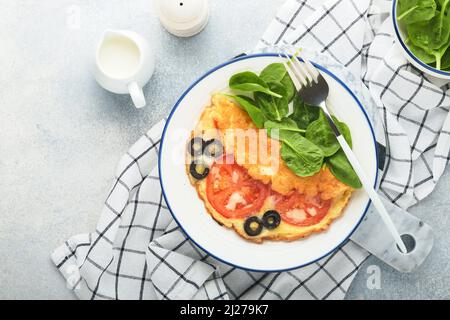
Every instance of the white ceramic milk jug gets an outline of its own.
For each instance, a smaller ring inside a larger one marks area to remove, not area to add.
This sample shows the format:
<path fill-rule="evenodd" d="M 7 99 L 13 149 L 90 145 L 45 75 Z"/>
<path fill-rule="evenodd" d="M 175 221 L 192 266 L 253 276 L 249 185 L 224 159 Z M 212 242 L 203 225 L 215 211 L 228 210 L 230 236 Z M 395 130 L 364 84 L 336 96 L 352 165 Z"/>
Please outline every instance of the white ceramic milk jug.
<path fill-rule="evenodd" d="M 148 41 L 143 37 L 135 32 L 124 30 L 106 30 L 97 48 L 95 65 L 94 70 L 94 76 L 98 83 L 105 89 L 114 93 L 123 94 L 130 94 L 134 104 L 138 108 L 144 107 L 146 103 L 142 88 L 146 84 L 153 74 L 155 65 L 153 52 Z"/>

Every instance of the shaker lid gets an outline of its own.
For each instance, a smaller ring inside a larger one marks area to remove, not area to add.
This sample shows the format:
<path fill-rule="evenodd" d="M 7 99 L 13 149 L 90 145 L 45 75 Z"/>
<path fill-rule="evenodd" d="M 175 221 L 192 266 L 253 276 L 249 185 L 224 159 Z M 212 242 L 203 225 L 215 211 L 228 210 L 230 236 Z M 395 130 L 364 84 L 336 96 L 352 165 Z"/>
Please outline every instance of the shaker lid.
<path fill-rule="evenodd" d="M 162 15 L 166 21 L 170 21 L 174 23 L 182 23 L 191 22 L 198 19 L 199 15 L 201 15 L 207 5 L 208 6 L 207 0 L 156 0 L 158 7 L 159 5 L 160 15 Z"/>

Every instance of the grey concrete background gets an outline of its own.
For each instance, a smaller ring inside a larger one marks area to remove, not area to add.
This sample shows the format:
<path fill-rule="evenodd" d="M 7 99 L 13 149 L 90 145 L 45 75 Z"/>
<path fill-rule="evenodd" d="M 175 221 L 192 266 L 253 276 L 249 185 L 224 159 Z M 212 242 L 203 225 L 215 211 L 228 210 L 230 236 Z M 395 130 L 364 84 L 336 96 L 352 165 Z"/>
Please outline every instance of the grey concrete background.
<path fill-rule="evenodd" d="M 178 39 L 165 32 L 155 17 L 149 0 L 113 0 L 105 1 L 71 0 L 21 1 L 0 0 L 0 258 L 0 299 L 71 299 L 75 296 L 65 288 L 65 283 L 49 259 L 50 252 L 72 235 L 94 230 L 106 194 L 111 183 L 116 164 L 121 156 L 135 140 L 168 112 L 178 96 L 189 83 L 209 68 L 235 55 L 252 48 L 284 0 L 213 0 L 210 23 L 202 33 L 190 39 Z M 400 274 L 372 257 L 362 268 L 348 294 L 348 299 L 375 298 L 385 299 L 402 298 L 450 298 L 450 261 L 449 208 L 450 175 L 448 169 L 434 194 L 411 211 L 434 227 L 436 236 L 435 247 L 429 258 L 420 269 L 411 274 Z M 143 111 L 132 108 L 129 97 L 110 94 L 97 85 L 90 73 L 95 44 L 105 28 L 125 28 L 140 32 L 152 41 L 156 53 L 157 70 L 145 90 L 149 105 Z M 380 271 L 380 289 L 369 289 L 367 285 L 373 268 Z"/>

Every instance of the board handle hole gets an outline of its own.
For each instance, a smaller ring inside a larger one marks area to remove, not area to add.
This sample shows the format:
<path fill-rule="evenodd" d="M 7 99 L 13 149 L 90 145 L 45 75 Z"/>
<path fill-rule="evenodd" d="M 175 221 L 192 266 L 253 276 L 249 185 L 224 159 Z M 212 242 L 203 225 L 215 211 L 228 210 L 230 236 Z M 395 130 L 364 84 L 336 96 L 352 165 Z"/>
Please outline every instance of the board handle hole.
<path fill-rule="evenodd" d="M 408 234 L 404 234 L 400 236 L 405 245 L 407 250 L 407 254 L 411 253 L 415 248 L 416 244 L 415 238 L 412 235 Z M 397 249 L 402 253 L 399 247 L 397 245 Z"/>

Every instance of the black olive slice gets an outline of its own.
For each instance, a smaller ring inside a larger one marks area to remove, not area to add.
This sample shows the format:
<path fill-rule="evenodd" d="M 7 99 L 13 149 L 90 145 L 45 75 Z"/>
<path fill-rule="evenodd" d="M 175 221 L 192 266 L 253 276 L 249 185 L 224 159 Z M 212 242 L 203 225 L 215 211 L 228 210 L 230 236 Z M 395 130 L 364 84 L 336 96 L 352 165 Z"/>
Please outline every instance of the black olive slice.
<path fill-rule="evenodd" d="M 219 140 L 215 139 L 211 139 L 211 140 L 206 141 L 204 145 L 204 149 L 203 154 L 208 157 L 217 158 L 223 155 L 223 145 Z"/>
<path fill-rule="evenodd" d="M 189 143 L 189 149 L 191 156 L 199 156 L 203 154 L 203 152 L 205 145 L 205 141 L 201 138 L 199 137 L 195 137 L 191 139 Z"/>
<path fill-rule="evenodd" d="M 253 217 L 249 217 L 244 223 L 244 231 L 250 236 L 256 236 L 260 234 L 263 228 L 263 224 L 261 220 L 257 217 L 255 216 L 251 216 Z"/>
<path fill-rule="evenodd" d="M 268 210 L 270 211 L 265 212 L 263 216 L 263 226 L 270 230 L 274 229 L 279 226 L 281 219 L 280 215 L 277 211 L 273 210 Z"/>
<path fill-rule="evenodd" d="M 195 160 L 191 162 L 189 169 L 190 173 L 194 179 L 199 180 L 206 178 L 209 173 L 210 169 L 208 167 L 204 162 L 196 160 Z"/>

